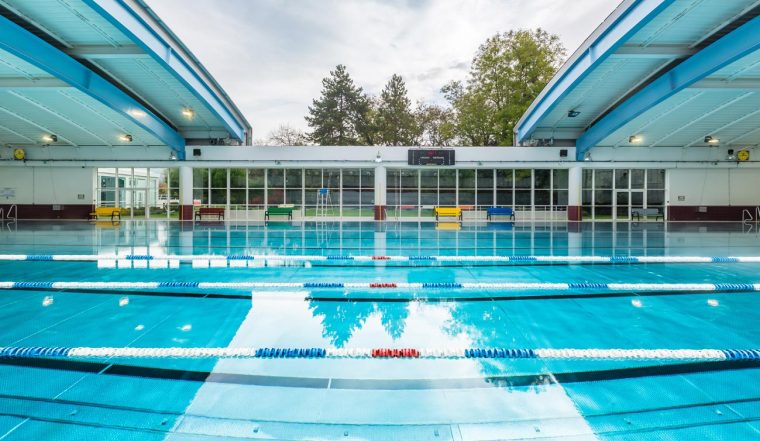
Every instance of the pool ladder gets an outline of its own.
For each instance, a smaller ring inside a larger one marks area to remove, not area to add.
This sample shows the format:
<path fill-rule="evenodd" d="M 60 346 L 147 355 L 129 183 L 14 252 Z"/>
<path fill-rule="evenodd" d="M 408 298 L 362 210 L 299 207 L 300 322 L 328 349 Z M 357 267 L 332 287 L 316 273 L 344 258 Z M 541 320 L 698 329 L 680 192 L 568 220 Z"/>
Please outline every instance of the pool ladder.
<path fill-rule="evenodd" d="M 15 204 L 9 206 L 7 211 L 7 215 L 3 208 L 0 208 L 0 221 L 11 220 L 16 221 L 18 216 L 17 211 L 17 207 Z"/>
<path fill-rule="evenodd" d="M 760 222 L 760 206 L 756 207 L 755 208 L 755 212 L 753 216 L 753 213 L 748 209 L 744 209 L 742 213 L 742 222 L 746 224 L 746 223 L 753 222 L 757 223 Z"/>

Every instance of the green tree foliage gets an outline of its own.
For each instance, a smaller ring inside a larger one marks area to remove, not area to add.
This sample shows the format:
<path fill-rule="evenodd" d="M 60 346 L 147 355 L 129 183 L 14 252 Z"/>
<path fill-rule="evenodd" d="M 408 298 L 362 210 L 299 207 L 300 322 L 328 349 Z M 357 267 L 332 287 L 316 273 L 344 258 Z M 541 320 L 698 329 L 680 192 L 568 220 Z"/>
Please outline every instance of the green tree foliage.
<path fill-rule="evenodd" d="M 343 65 L 338 65 L 335 70 L 331 71 L 329 77 L 323 79 L 322 83 L 323 87 L 320 98 L 313 100 L 313 104 L 309 108 L 309 115 L 304 117 L 312 131 L 309 135 L 310 140 L 319 145 L 362 145 L 372 141 L 369 121 L 367 120 L 370 104 L 361 87 L 356 86 Z"/>
<path fill-rule="evenodd" d="M 454 114 L 451 109 L 436 105 L 430 105 L 420 102 L 415 111 L 415 119 L 420 134 L 419 141 L 420 145 L 427 146 L 450 146 L 455 142 L 456 136 L 456 126 L 454 118 Z"/>
<path fill-rule="evenodd" d="M 411 107 L 411 102 L 407 95 L 407 88 L 401 76 L 394 74 L 388 82 L 381 93 L 377 106 L 377 124 L 379 145 L 406 146 L 417 144 L 420 131 Z"/>
<path fill-rule="evenodd" d="M 496 34 L 481 45 L 473 61 L 467 85 L 456 82 L 448 84 L 442 90 L 456 112 L 457 130 L 462 139 L 473 145 L 513 145 L 513 128 L 521 116 L 554 75 L 564 59 L 566 52 L 558 37 L 541 29 L 512 31 Z"/>

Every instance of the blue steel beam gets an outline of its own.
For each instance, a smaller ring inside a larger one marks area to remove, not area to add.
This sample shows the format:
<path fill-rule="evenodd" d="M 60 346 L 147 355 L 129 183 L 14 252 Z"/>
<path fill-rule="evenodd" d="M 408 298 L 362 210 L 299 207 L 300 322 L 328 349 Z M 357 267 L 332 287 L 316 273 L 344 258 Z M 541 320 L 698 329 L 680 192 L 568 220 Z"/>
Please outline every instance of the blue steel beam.
<path fill-rule="evenodd" d="M 596 67 L 608 58 L 631 37 L 674 2 L 674 0 L 636 0 L 579 56 L 553 80 L 548 85 L 518 124 L 516 129 L 517 135 L 516 142 L 524 142 L 535 129 L 542 119 L 550 113 L 558 103 L 589 75 Z"/>
<path fill-rule="evenodd" d="M 191 91 L 196 98 L 207 104 L 209 108 L 223 123 L 231 135 L 240 141 L 245 141 L 246 128 L 234 115 L 232 111 L 223 101 L 199 75 L 195 69 L 191 68 L 183 58 L 175 53 L 171 45 L 160 35 L 140 16 L 122 0 L 84 0 L 82 1 L 123 33 L 161 65 Z"/>
<path fill-rule="evenodd" d="M 0 49 L 9 53 L 61 80 L 112 109 L 150 133 L 177 153 L 178 158 L 184 159 L 185 139 L 172 128 L 142 105 L 111 83 L 58 49 L 4 17 L 0 15 Z"/>
<path fill-rule="evenodd" d="M 760 50 L 760 17 L 756 17 L 692 56 L 652 82 L 640 91 L 622 103 L 588 129 L 576 142 L 576 160 L 581 161 L 587 151 L 618 129 L 653 107 L 693 84 L 752 53 Z"/>

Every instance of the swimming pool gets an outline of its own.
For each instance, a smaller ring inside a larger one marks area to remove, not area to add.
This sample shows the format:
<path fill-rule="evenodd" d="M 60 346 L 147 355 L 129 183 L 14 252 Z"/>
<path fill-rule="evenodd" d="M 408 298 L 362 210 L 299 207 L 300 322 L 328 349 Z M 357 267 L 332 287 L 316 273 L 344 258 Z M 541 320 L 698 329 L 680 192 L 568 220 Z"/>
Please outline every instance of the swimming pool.
<path fill-rule="evenodd" d="M 458 355 L 463 348 L 550 349 L 755 349 L 760 347 L 758 293 L 748 289 L 760 281 L 760 263 L 725 257 L 760 256 L 760 234 L 741 224 L 586 223 L 437 225 L 430 223 L 352 223 L 190 224 L 156 221 L 118 223 L 30 222 L 2 226 L 0 255 L 17 260 L 0 260 L 0 281 L 14 282 L 0 290 L 0 347 L 225 348 L 318 348 L 341 356 L 318 358 L 39 357 L 0 358 L 0 439 L 107 439 L 152 440 L 259 439 L 480 440 L 503 439 L 757 439 L 760 435 L 760 363 L 754 360 L 672 359 L 478 358 Z M 417 358 L 368 358 L 359 348 L 409 348 L 424 352 Z M 540 256 L 617 256 L 614 262 L 547 261 Z M 642 264 L 627 257 L 672 257 Z M 247 283 L 247 286 L 197 285 L 193 283 Z M 709 257 L 703 261 L 686 262 L 678 257 Z M 76 255 L 76 260 L 49 260 Z"/>

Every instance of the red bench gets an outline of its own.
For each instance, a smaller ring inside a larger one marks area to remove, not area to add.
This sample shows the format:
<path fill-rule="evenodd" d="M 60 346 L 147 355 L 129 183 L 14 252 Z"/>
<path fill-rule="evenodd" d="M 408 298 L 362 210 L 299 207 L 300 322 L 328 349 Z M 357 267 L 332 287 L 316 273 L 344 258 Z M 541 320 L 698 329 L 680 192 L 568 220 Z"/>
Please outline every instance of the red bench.
<path fill-rule="evenodd" d="M 204 216 L 216 216 L 218 220 L 224 220 L 225 209 L 223 208 L 204 207 L 198 209 L 195 213 L 194 218 L 201 221 Z"/>

